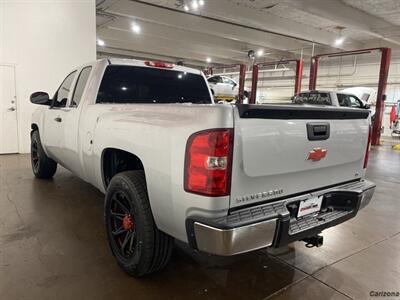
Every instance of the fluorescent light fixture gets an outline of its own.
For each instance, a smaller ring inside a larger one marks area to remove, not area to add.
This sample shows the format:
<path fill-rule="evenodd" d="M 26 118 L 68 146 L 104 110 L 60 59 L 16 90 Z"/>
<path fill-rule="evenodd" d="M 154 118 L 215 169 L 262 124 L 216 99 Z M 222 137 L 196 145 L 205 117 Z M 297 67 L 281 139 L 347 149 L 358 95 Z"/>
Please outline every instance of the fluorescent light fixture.
<path fill-rule="evenodd" d="M 203 6 L 204 4 L 204 0 L 199 0 L 198 2 L 200 6 Z"/>
<path fill-rule="evenodd" d="M 191 4 L 192 8 L 195 10 L 197 10 L 199 5 L 197 1 L 198 0 L 193 0 Z"/>
<path fill-rule="evenodd" d="M 207 57 L 206 60 L 207 63 L 211 63 L 212 59 L 209 57 Z"/>
<path fill-rule="evenodd" d="M 263 49 L 259 49 L 257 52 L 257 56 L 260 57 L 264 55 L 264 50 Z"/>
<path fill-rule="evenodd" d="M 104 40 L 100 39 L 97 39 L 97 44 L 100 46 L 105 46 L 105 44 Z"/>
<path fill-rule="evenodd" d="M 139 34 L 141 32 L 141 28 L 138 24 L 134 23 L 132 23 L 131 28 L 133 32 Z"/>
<path fill-rule="evenodd" d="M 184 9 L 185 11 L 189 11 L 190 9 L 188 5 L 184 5 Z"/>
<path fill-rule="evenodd" d="M 335 45 L 338 46 L 342 45 L 345 39 L 342 37 L 340 37 L 335 40 Z"/>

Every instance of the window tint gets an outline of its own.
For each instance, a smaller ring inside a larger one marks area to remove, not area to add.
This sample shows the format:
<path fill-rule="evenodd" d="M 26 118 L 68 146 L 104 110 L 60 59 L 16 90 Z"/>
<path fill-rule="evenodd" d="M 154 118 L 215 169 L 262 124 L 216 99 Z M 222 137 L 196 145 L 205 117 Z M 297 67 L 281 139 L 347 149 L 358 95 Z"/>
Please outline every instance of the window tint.
<path fill-rule="evenodd" d="M 76 71 L 75 71 L 71 73 L 66 77 L 57 91 L 54 97 L 52 106 L 55 107 L 65 107 L 67 102 L 69 91 L 70 91 L 73 80 L 76 74 Z"/>
<path fill-rule="evenodd" d="M 299 95 L 295 96 L 293 102 L 297 104 L 302 104 L 323 105 L 330 105 L 332 104 L 329 93 L 317 92 L 313 93 L 300 93 Z"/>
<path fill-rule="evenodd" d="M 169 70 L 154 68 L 130 66 L 110 65 L 105 72 L 99 90 L 97 98 L 97 103 L 199 103 L 206 104 L 211 103 L 211 99 L 208 87 L 203 77 L 200 75 Z"/>
<path fill-rule="evenodd" d="M 81 100 L 82 95 L 86 86 L 87 81 L 89 77 L 92 67 L 88 66 L 90 67 L 87 67 L 83 68 L 79 76 L 73 95 L 71 103 L 71 106 L 78 106 Z"/>
<path fill-rule="evenodd" d="M 208 82 L 210 83 L 214 83 L 214 84 L 218 83 L 222 83 L 222 78 L 219 76 L 215 76 L 208 78 Z"/>

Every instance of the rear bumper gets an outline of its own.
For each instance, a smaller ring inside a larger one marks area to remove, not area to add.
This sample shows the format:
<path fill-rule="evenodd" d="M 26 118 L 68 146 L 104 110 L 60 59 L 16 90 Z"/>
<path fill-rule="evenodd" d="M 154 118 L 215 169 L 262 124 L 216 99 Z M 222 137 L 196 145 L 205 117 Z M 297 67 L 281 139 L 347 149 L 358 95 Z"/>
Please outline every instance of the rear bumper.
<path fill-rule="evenodd" d="M 228 256 L 246 252 L 270 246 L 277 247 L 318 234 L 323 230 L 341 223 L 355 216 L 358 211 L 370 203 L 375 189 L 375 184 L 366 180 L 361 180 L 306 194 L 241 210 L 236 211 L 225 217 L 213 219 L 198 218 L 194 217 L 187 219 L 186 223 L 189 242 L 191 246 L 207 253 L 224 256 Z M 317 196 L 323 196 L 322 207 L 320 212 L 300 218 L 296 218 L 298 204 L 303 200 Z"/>

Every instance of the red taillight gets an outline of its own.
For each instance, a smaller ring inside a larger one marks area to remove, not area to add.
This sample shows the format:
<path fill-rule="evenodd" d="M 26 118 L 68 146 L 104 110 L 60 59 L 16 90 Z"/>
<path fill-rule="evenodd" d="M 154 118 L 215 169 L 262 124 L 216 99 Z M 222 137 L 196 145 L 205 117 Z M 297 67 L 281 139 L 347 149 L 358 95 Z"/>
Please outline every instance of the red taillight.
<path fill-rule="evenodd" d="M 230 194 L 231 171 L 232 167 L 233 141 L 233 129 L 213 129 L 204 131 L 198 132 L 189 137 L 186 148 L 184 187 L 185 191 L 208 196 L 226 196 Z"/>
<path fill-rule="evenodd" d="M 363 167 L 364 169 L 367 168 L 369 156 L 369 154 L 371 146 L 372 131 L 372 127 L 370 125 L 369 127 L 368 142 L 366 151 L 364 161 L 364 165 Z"/>
<path fill-rule="evenodd" d="M 175 66 L 172 64 L 163 62 L 155 61 L 144 61 L 145 65 L 153 67 L 162 68 L 172 68 Z"/>

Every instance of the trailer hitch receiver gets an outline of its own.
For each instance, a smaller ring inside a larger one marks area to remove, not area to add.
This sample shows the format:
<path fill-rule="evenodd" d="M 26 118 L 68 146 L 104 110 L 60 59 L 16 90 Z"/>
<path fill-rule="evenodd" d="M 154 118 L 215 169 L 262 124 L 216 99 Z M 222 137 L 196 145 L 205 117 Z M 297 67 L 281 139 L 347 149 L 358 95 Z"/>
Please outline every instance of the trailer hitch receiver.
<path fill-rule="evenodd" d="M 307 248 L 318 247 L 319 247 L 323 245 L 323 236 L 319 235 L 314 235 L 316 236 L 308 237 L 302 240 L 303 241 L 307 244 L 305 245 Z"/>

